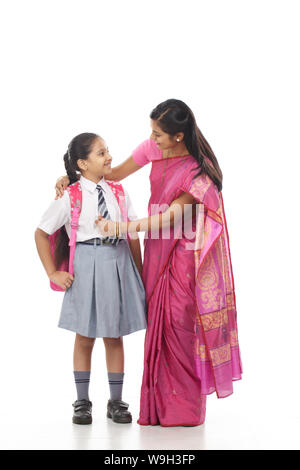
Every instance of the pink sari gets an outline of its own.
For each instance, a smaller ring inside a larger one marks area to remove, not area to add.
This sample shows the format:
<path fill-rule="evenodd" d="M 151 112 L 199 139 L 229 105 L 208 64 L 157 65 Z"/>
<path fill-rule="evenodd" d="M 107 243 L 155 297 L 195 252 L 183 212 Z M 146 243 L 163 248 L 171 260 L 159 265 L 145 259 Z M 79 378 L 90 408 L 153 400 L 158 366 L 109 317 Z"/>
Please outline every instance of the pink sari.
<path fill-rule="evenodd" d="M 216 392 L 219 398 L 226 397 L 233 392 L 232 382 L 241 378 L 242 371 L 238 344 L 234 284 L 231 265 L 229 243 L 222 196 L 206 174 L 193 179 L 198 164 L 192 156 L 163 159 L 153 159 L 150 178 L 151 184 L 151 197 L 149 203 L 149 215 L 164 212 L 167 206 L 183 192 L 190 193 L 196 200 L 200 209 L 197 218 L 193 215 L 193 231 L 197 234 L 191 239 L 191 233 L 180 233 L 182 225 L 172 228 L 170 237 L 165 239 L 162 230 L 157 238 L 146 234 L 143 272 L 148 308 L 148 326 L 145 341 L 144 371 L 141 392 L 140 415 L 138 423 L 142 425 L 183 426 L 201 425 L 205 420 L 206 404 L 206 395 Z"/>

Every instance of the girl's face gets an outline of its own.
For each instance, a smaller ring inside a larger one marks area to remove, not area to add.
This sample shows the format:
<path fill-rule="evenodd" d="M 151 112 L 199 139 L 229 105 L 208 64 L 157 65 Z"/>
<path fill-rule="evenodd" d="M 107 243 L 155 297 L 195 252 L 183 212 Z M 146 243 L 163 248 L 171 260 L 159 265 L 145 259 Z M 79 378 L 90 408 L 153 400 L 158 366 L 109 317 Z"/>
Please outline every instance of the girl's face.
<path fill-rule="evenodd" d="M 179 144 L 178 143 L 176 139 L 182 134 L 180 141 L 182 141 L 183 135 L 183 133 L 179 133 L 178 135 L 172 136 L 171 135 L 164 132 L 159 126 L 157 121 L 155 120 L 151 120 L 151 124 L 152 132 L 150 138 L 155 141 L 155 142 L 159 149 L 164 150 L 170 149 L 175 147 Z"/>
<path fill-rule="evenodd" d="M 110 174 L 112 170 L 111 165 L 112 158 L 107 147 L 106 142 L 101 138 L 99 137 L 95 139 L 92 148 L 86 160 L 79 160 L 78 164 L 81 169 L 84 176 L 98 180 Z"/>

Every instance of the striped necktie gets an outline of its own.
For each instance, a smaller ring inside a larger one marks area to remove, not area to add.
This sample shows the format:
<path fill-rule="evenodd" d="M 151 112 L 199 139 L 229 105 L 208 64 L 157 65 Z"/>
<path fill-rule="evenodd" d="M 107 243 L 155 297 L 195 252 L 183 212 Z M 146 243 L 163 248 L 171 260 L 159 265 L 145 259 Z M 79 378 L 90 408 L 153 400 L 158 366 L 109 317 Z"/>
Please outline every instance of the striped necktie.
<path fill-rule="evenodd" d="M 107 219 L 111 219 L 109 213 L 107 209 L 106 203 L 104 198 L 102 186 L 98 185 L 96 187 L 98 191 L 98 213 L 103 217 Z M 107 241 L 110 240 L 113 245 L 117 244 L 118 240 L 116 237 L 105 237 L 104 236 L 103 241 Z"/>

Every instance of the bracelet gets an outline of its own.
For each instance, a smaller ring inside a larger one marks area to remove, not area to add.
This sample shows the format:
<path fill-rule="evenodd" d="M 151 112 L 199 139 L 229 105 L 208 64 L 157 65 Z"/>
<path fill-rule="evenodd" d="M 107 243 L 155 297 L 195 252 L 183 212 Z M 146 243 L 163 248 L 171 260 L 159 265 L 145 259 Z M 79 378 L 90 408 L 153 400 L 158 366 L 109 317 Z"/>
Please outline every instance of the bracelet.
<path fill-rule="evenodd" d="M 119 238 L 119 222 L 116 222 L 116 238 Z"/>

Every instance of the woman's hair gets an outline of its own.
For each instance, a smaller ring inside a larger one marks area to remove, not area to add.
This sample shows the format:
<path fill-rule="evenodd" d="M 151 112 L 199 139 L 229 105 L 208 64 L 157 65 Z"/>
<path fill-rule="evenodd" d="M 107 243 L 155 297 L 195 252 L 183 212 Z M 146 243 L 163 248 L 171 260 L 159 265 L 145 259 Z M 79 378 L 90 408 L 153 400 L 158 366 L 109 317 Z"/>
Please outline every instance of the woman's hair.
<path fill-rule="evenodd" d="M 219 192 L 222 190 L 222 182 L 223 176 L 217 160 L 210 146 L 198 127 L 193 113 L 189 107 L 182 101 L 174 99 L 170 99 L 161 103 L 151 111 L 150 118 L 157 121 L 162 131 L 173 136 L 180 132 L 184 132 L 184 142 L 189 152 L 195 159 L 198 163 L 198 172 L 195 177 L 205 172 L 216 185 Z M 209 159 L 211 163 L 207 162 L 205 156 Z"/>
<path fill-rule="evenodd" d="M 78 180 L 78 173 L 80 170 L 77 164 L 78 159 L 86 160 L 92 149 L 93 144 L 98 135 L 93 133 L 82 133 L 73 138 L 68 147 L 68 149 L 64 156 L 64 160 L 65 168 L 71 184 L 72 184 Z M 56 267 L 59 268 L 64 261 L 68 259 L 69 253 L 69 239 L 64 226 L 62 227 L 56 242 L 54 256 Z"/>

